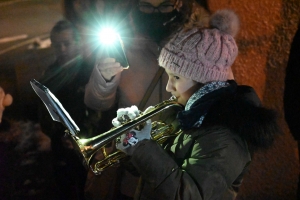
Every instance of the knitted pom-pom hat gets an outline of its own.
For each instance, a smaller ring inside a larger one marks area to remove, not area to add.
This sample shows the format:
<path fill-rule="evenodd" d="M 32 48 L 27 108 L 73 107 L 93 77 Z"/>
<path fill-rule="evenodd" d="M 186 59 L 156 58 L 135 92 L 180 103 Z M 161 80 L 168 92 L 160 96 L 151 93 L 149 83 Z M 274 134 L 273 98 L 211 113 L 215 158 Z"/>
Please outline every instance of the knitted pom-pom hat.
<path fill-rule="evenodd" d="M 211 16 L 210 23 L 210 28 L 194 28 L 188 31 L 182 31 L 175 35 L 165 46 L 162 50 L 158 59 L 159 65 L 173 72 L 201 83 L 205 83 L 213 81 L 226 81 L 231 72 L 230 68 L 234 61 L 238 53 L 238 48 L 234 39 L 234 37 L 237 33 L 239 29 L 239 20 L 236 14 L 230 10 L 219 10 Z"/>

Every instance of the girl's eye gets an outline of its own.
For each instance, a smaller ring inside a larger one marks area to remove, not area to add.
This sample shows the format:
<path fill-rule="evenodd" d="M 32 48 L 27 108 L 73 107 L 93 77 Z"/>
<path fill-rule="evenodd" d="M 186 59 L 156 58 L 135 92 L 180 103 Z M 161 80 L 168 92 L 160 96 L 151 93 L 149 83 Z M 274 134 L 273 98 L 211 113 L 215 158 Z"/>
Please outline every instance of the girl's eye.
<path fill-rule="evenodd" d="M 174 77 L 177 81 L 179 78 L 178 76 L 174 76 Z"/>

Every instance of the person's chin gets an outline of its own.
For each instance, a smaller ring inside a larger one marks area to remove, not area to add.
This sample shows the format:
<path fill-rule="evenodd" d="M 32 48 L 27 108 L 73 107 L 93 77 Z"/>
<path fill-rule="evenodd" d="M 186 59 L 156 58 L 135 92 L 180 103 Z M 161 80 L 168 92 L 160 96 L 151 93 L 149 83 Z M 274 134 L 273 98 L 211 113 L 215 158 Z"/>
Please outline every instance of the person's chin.
<path fill-rule="evenodd" d="M 176 97 L 177 102 L 180 104 L 185 105 L 182 103 L 184 103 L 181 99 L 180 97 Z"/>

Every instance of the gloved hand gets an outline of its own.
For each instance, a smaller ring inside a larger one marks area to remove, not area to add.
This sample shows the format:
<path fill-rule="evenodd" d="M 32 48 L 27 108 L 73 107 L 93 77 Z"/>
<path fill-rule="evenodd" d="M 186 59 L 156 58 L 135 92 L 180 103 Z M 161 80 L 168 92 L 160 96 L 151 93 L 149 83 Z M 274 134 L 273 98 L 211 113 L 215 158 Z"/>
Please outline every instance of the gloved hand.
<path fill-rule="evenodd" d="M 115 58 L 104 58 L 106 59 L 102 59 L 98 61 L 97 62 L 97 66 L 96 66 L 99 70 L 103 77 L 106 81 L 110 81 L 115 75 L 123 71 L 123 67 L 119 64 L 121 63 L 116 62 Z"/>
<path fill-rule="evenodd" d="M 133 147 L 139 142 L 146 139 L 150 139 L 151 137 L 151 131 L 152 127 L 151 120 L 152 119 L 147 120 L 145 125 L 143 129 L 140 131 L 133 129 L 128 132 L 129 133 L 122 134 L 120 138 L 117 139 L 116 144 L 116 148 L 124 152 L 129 155 L 132 155 L 134 148 L 131 147 Z"/>
<path fill-rule="evenodd" d="M 138 110 L 137 106 L 133 105 L 133 106 L 125 108 L 121 108 L 117 110 L 117 117 L 112 120 L 112 123 L 114 127 L 118 127 L 119 126 L 123 123 L 127 121 L 128 119 L 132 120 L 139 116 L 140 115 L 140 111 Z M 149 111 L 154 108 L 154 106 L 150 106 L 142 113 L 147 113 Z"/>
<path fill-rule="evenodd" d="M 118 127 L 119 126 L 124 122 L 130 119 L 130 120 L 134 119 L 140 115 L 140 111 L 138 110 L 137 106 L 133 105 L 133 106 L 125 108 L 121 108 L 117 110 L 117 117 L 112 120 L 112 123 L 114 127 Z"/>

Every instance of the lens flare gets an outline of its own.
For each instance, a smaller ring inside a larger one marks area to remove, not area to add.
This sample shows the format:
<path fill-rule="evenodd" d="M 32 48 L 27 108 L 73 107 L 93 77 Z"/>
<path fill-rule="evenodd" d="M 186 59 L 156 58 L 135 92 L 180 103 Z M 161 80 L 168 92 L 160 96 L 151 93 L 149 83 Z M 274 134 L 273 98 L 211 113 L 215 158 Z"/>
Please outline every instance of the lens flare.
<path fill-rule="evenodd" d="M 116 31 L 114 29 L 110 28 L 104 28 L 99 34 L 99 36 L 100 42 L 106 45 L 110 45 L 115 43 L 118 39 L 118 35 Z"/>

